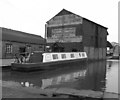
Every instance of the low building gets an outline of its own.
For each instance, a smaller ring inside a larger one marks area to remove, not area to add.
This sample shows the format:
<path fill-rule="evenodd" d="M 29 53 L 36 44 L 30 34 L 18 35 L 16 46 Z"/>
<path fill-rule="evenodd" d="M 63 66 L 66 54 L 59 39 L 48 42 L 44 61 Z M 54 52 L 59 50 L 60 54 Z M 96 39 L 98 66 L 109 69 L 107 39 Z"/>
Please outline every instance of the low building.
<path fill-rule="evenodd" d="M 72 52 L 79 51 L 83 52 L 83 51 L 87 52 L 88 58 L 91 59 L 105 59 L 106 57 L 106 51 L 107 39 L 108 31 L 107 33 L 107 28 L 101 25 L 87 19 L 73 13 L 64 9 L 61 11 L 51 19 L 48 21 L 47 21 L 45 26 L 46 28 L 46 32 L 45 36 L 47 44 L 47 49 L 54 52 L 64 51 L 65 52 Z"/>
<path fill-rule="evenodd" d="M 113 56 L 116 57 L 120 56 L 120 46 L 118 45 L 116 45 L 113 49 Z"/>
<path fill-rule="evenodd" d="M 120 56 L 120 44 L 118 43 L 113 42 L 111 43 L 112 45 L 112 49 L 111 47 L 108 51 L 107 49 L 108 56 L 112 56 L 112 58 L 119 58 Z"/>
<path fill-rule="evenodd" d="M 44 49 L 45 39 L 40 36 L 27 33 L 19 31 L 9 29 L 5 28 L 0 28 L 1 32 L 0 30 L 0 34 L 2 34 L 2 38 L 1 40 L 3 41 L 0 41 L 2 45 L 1 44 L 2 48 L 2 53 L 1 53 L 2 55 L 0 57 L 4 59 L 9 58 L 14 58 L 15 54 L 20 53 L 30 53 L 34 51 L 44 51 Z"/>

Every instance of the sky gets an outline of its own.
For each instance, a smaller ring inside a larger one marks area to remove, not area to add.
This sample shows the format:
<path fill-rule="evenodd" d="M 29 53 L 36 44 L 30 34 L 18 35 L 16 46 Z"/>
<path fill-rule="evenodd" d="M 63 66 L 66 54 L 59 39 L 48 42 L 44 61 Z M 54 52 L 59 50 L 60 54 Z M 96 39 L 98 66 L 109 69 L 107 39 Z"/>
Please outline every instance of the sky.
<path fill-rule="evenodd" d="M 107 36 L 107 40 L 111 42 L 118 42 L 118 1 L 120 0 L 0 0 L 0 13 L 1 11 L 0 18 L 0 27 L 3 27 L 11 29 L 25 32 L 42 36 L 43 38 L 45 35 L 45 25 L 48 20 L 49 20 L 64 8 L 65 9 L 83 17 L 102 25 L 108 28 L 108 31 L 109 35 Z"/>

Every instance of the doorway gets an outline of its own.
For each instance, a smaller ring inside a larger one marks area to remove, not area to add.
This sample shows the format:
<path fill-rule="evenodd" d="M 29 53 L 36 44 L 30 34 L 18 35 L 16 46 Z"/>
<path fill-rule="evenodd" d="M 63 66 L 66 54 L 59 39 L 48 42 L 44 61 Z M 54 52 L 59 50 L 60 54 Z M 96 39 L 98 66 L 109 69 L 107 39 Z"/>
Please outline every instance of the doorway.
<path fill-rule="evenodd" d="M 62 44 L 56 42 L 56 44 L 55 42 L 52 46 L 52 52 L 64 52 L 64 46 L 63 48 Z"/>

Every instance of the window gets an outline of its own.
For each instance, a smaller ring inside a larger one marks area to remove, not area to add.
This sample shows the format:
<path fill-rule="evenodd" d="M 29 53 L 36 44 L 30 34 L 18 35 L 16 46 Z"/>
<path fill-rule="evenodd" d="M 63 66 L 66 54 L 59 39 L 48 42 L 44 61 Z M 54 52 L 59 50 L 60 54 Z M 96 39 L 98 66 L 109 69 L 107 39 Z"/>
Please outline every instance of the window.
<path fill-rule="evenodd" d="M 65 54 L 61 54 L 62 59 L 66 58 L 66 55 Z"/>
<path fill-rule="evenodd" d="M 58 59 L 58 55 L 56 54 L 51 55 L 53 56 L 53 59 Z"/>
<path fill-rule="evenodd" d="M 12 44 L 6 44 L 6 53 L 12 53 Z"/>
<path fill-rule="evenodd" d="M 82 54 L 83 58 L 85 56 L 83 52 Z"/>
<path fill-rule="evenodd" d="M 71 58 L 74 58 L 74 54 L 71 54 Z"/>
<path fill-rule="evenodd" d="M 81 56 L 81 54 L 79 53 L 80 58 Z"/>

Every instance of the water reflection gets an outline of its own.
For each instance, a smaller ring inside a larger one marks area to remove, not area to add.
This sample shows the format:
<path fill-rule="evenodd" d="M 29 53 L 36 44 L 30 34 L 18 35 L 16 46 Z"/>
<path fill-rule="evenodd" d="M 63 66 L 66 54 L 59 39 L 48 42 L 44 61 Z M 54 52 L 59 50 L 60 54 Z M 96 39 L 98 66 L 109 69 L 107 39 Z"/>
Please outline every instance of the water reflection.
<path fill-rule="evenodd" d="M 108 61 L 107 64 L 106 77 L 106 81 L 105 88 L 106 86 L 105 91 L 109 92 L 120 93 L 120 90 L 117 89 L 119 89 L 118 86 L 118 71 L 120 71 L 120 67 L 119 69 L 118 65 L 120 61 L 117 60 L 113 61 Z"/>
<path fill-rule="evenodd" d="M 107 72 L 110 71 L 113 64 L 113 61 L 108 61 L 106 65 L 107 71 Z"/>
<path fill-rule="evenodd" d="M 24 87 L 41 87 L 42 89 L 46 88 L 59 87 L 69 87 L 77 89 L 82 89 L 100 91 L 105 91 L 118 92 L 117 85 L 116 81 L 117 82 L 118 81 L 117 78 L 118 72 L 117 74 L 118 68 L 118 62 L 112 61 L 98 61 L 96 62 L 90 62 L 86 64 L 80 63 L 75 64 L 71 66 L 71 65 L 53 70 L 49 70 L 34 72 L 27 73 L 23 72 L 19 72 L 8 70 L 3 70 L 2 77 L 3 80 L 7 81 L 11 81 L 18 82 Z"/>
<path fill-rule="evenodd" d="M 62 84 L 66 82 L 70 82 L 75 81 L 86 76 L 86 72 L 88 72 L 86 70 L 82 70 L 82 71 L 72 73 L 63 75 L 56 77 L 55 77 L 48 79 L 42 79 L 42 84 L 41 88 L 43 89 L 49 86 L 55 85 Z"/>
<path fill-rule="evenodd" d="M 85 80 L 81 83 L 80 84 L 81 88 L 80 86 L 80 89 L 87 89 L 101 91 L 105 91 L 103 89 L 105 88 L 105 84 L 106 70 L 106 61 L 98 61 L 100 62 L 89 63 L 87 74 Z"/>
<path fill-rule="evenodd" d="M 106 80 L 105 82 L 106 72 L 106 61 L 98 61 L 100 62 L 89 63 L 85 66 L 74 71 L 75 70 L 69 72 L 69 71 L 66 73 L 65 74 L 66 70 L 61 70 L 65 72 L 63 73 L 60 72 L 62 71 L 55 70 L 61 75 L 54 75 L 53 77 L 47 78 L 48 77 L 44 78 L 40 78 L 38 74 L 36 77 L 36 75 L 32 77 L 30 77 L 30 80 L 26 75 L 26 79 L 22 79 L 20 80 L 25 80 L 21 82 L 21 85 L 27 87 L 33 86 L 31 87 L 38 86 L 42 88 L 42 89 L 50 87 L 69 87 L 79 89 L 87 89 L 100 91 L 104 91 L 105 87 L 105 84 Z M 47 74 L 49 75 L 49 71 Z M 53 71 L 52 73 L 54 73 Z M 29 81 L 27 80 L 29 79 Z M 30 73 L 29 74 L 30 76 Z M 41 75 L 42 77 L 42 74 Z"/>

